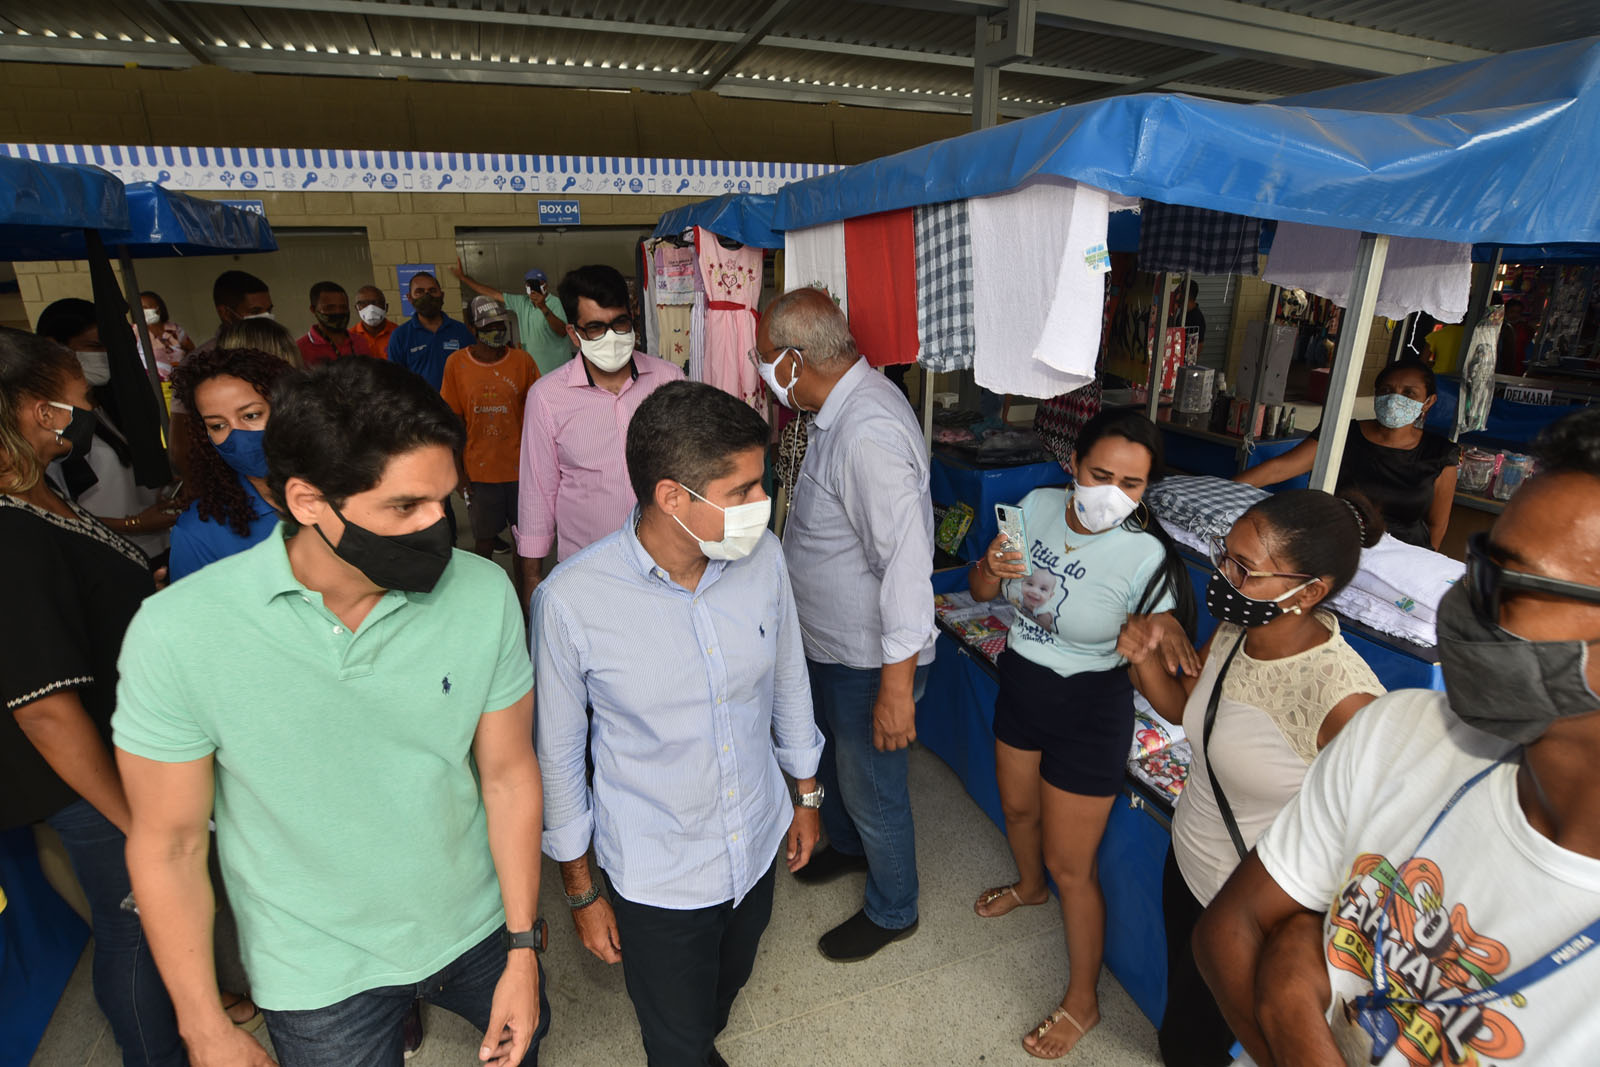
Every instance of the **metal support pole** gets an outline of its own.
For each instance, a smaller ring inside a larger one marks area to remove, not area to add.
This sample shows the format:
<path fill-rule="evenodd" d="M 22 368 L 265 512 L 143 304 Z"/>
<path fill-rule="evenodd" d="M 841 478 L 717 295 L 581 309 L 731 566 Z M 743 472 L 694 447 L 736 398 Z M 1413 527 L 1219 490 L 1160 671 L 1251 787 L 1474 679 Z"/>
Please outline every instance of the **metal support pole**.
<path fill-rule="evenodd" d="M 159 419 L 164 441 L 169 450 L 172 446 L 169 414 L 161 383 L 152 341 L 143 314 L 141 297 L 132 259 L 126 245 L 119 245 L 118 251 L 123 283 L 130 314 L 141 346 L 147 378 L 156 396 Z"/>
<path fill-rule="evenodd" d="M 1353 410 L 1389 244 L 1388 235 L 1362 233 L 1354 273 L 1350 305 L 1346 311 L 1332 369 L 1327 403 L 1324 409 L 1318 443 L 1309 487 L 1331 493 L 1335 489 Z"/>
<path fill-rule="evenodd" d="M 1164 364 L 1165 339 L 1169 320 L 1170 298 L 1168 286 L 1170 276 L 1166 271 L 1158 274 L 1157 286 L 1159 304 L 1158 323 L 1148 382 L 1147 415 L 1152 422 L 1158 421 L 1162 369 Z"/>
<path fill-rule="evenodd" d="M 920 371 L 923 378 L 923 406 L 922 417 L 925 445 L 931 457 L 933 437 L 934 373 L 926 367 L 921 367 Z"/>
<path fill-rule="evenodd" d="M 1266 318 L 1253 381 L 1250 388 L 1250 402 L 1241 430 L 1241 441 L 1236 454 L 1236 473 L 1243 472 L 1247 467 L 1250 454 L 1254 451 L 1255 439 L 1254 429 L 1256 414 L 1261 406 L 1261 393 L 1265 380 L 1281 287 L 1275 284 L 1270 287 Z"/>

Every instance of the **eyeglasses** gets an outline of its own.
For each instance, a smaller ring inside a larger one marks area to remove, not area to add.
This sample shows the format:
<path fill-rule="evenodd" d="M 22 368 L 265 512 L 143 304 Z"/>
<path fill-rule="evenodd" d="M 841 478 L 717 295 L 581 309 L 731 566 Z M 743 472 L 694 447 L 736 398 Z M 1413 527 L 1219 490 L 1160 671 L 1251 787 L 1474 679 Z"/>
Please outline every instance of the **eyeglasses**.
<path fill-rule="evenodd" d="M 792 352 L 802 354 L 805 350 L 803 346 L 781 345 L 772 349 L 771 354 L 774 360 L 781 358 L 787 353 Z M 752 364 L 758 367 L 762 363 L 767 362 L 764 355 L 758 347 L 751 347 L 747 353 L 747 357 Z"/>
<path fill-rule="evenodd" d="M 1498 627 L 1504 591 L 1538 593 L 1600 604 L 1600 587 L 1508 569 L 1494 559 L 1488 533 L 1479 532 L 1468 538 L 1465 578 L 1470 601 L 1478 620 L 1486 625 Z"/>
<path fill-rule="evenodd" d="M 633 331 L 633 323 L 630 316 L 622 315 L 608 323 L 593 322 L 581 325 L 574 325 L 574 329 L 578 336 L 584 339 L 593 341 L 602 338 L 608 330 L 617 334 L 626 334 Z"/>
<path fill-rule="evenodd" d="M 1251 578 L 1281 578 L 1313 580 L 1314 576 L 1299 573 L 1279 572 L 1267 572 L 1251 570 L 1245 563 L 1228 553 L 1225 541 L 1222 537 L 1212 536 L 1209 540 L 1209 549 L 1210 561 L 1236 591 L 1242 592 L 1242 586 Z"/>

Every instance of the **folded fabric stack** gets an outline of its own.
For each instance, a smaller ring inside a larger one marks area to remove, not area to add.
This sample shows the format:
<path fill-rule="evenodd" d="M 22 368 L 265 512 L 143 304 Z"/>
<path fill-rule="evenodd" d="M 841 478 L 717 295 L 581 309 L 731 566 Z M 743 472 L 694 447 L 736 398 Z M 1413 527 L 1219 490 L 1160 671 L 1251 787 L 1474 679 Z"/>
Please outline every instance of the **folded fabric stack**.
<path fill-rule="evenodd" d="M 1204 553 L 1207 538 L 1226 534 L 1240 515 L 1269 494 L 1266 490 L 1210 476 L 1168 476 L 1145 493 L 1145 501 L 1168 529 L 1179 527 L 1198 536 L 1197 548 Z"/>

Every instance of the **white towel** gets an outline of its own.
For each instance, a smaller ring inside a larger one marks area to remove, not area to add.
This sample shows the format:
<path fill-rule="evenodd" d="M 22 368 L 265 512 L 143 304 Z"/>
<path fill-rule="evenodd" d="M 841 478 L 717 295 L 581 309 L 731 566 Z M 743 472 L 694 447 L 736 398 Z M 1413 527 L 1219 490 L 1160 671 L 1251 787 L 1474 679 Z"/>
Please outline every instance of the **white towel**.
<path fill-rule="evenodd" d="M 842 310 L 848 313 L 848 291 L 846 281 L 846 266 L 844 222 L 834 222 L 785 233 L 784 285 L 786 290 L 808 287 L 825 288 L 834 298 Z"/>
<path fill-rule="evenodd" d="M 1471 245 L 1426 239 L 1391 237 L 1375 310 L 1376 316 L 1398 320 L 1416 311 L 1424 311 L 1442 322 L 1460 322 L 1468 311 L 1471 282 Z M 1331 300 L 1342 308 L 1349 306 L 1360 237 L 1357 231 L 1280 221 L 1263 277 L 1265 281 L 1289 288 L 1298 288 Z"/>
<path fill-rule="evenodd" d="M 1103 190 L 1067 181 L 1042 178 L 1010 192 L 969 200 L 973 255 L 975 346 L 974 370 L 977 384 L 993 392 L 1040 398 L 1055 397 L 1093 381 L 1100 342 L 1104 296 L 1104 275 L 1086 263 L 1086 252 L 1105 242 L 1111 196 Z"/>
<path fill-rule="evenodd" d="M 1436 609 L 1445 592 L 1463 577 L 1465 564 L 1430 549 L 1399 541 L 1386 533 L 1376 545 L 1363 551 L 1358 574 L 1351 584 L 1403 612 L 1417 617 L 1431 628 L 1436 622 Z"/>

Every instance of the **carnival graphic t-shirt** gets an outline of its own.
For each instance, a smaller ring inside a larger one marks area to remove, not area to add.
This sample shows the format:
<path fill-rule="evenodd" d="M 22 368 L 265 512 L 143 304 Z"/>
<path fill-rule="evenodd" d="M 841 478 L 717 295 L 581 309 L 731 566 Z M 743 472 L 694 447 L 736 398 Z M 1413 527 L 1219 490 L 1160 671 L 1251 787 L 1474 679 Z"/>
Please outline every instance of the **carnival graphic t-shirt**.
<path fill-rule="evenodd" d="M 1138 610 L 1140 599 L 1164 559 L 1164 549 L 1154 535 L 1117 527 L 1099 534 L 1083 535 L 1071 530 L 1066 521 L 1068 490 L 1048 487 L 1031 492 L 1018 504 L 1024 515 L 1024 532 L 1029 541 L 1025 554 L 1033 572 L 1027 577 L 1002 582 L 1003 595 L 1018 611 L 1008 636 L 1008 646 L 1025 657 L 1066 677 L 1083 672 L 1110 670 L 1126 663 L 1115 651 L 1120 631 L 1129 614 Z M 1165 590 L 1149 612 L 1171 611 L 1175 600 Z"/>
<path fill-rule="evenodd" d="M 1383 957 L 1392 997 L 1422 999 L 1422 1004 L 1396 1003 L 1374 1017 L 1393 1047 L 1372 1062 L 1388 1067 L 1437 1064 L 1530 1065 L 1594 1063 L 1600 1046 L 1600 1014 L 1594 1011 L 1594 992 L 1600 988 L 1600 953 L 1570 946 L 1550 976 L 1478 1006 L 1450 1005 L 1449 999 L 1511 982 L 1520 970 L 1546 957 L 1600 917 L 1600 861 L 1562 848 L 1529 826 L 1517 799 L 1518 764 L 1507 742 L 1462 724 L 1442 693 L 1409 689 L 1383 697 L 1360 712 L 1313 764 L 1301 792 L 1260 840 L 1257 854 L 1277 885 L 1305 907 L 1325 913 L 1324 955 L 1333 992 L 1329 1024 L 1348 1028 L 1355 999 L 1372 992 L 1377 927 L 1388 902 Z M 1424 842 L 1423 837 L 1457 789 L 1491 765 L 1487 777 L 1460 798 Z"/>

